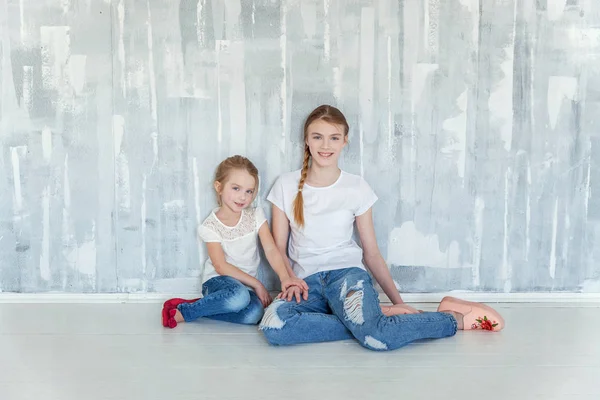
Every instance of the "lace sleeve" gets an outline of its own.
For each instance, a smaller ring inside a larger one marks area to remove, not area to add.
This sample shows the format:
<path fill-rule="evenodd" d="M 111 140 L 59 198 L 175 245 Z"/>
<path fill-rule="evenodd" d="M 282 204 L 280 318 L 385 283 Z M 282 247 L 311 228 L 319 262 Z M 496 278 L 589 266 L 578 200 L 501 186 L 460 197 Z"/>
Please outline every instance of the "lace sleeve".
<path fill-rule="evenodd" d="M 198 237 L 205 242 L 221 242 L 222 240 L 218 233 L 203 224 L 198 227 Z"/>
<path fill-rule="evenodd" d="M 263 210 L 261 206 L 257 206 L 254 213 L 255 217 L 256 225 L 256 231 L 260 230 L 261 227 L 267 220 Z"/>
<path fill-rule="evenodd" d="M 254 212 L 248 212 L 251 210 L 243 210 L 241 218 L 237 225 L 232 227 L 226 226 L 223 224 L 213 215 L 206 220 L 202 225 L 208 231 L 212 232 L 212 241 L 230 241 L 235 240 L 252 233 L 256 232 L 256 218 Z M 221 240 L 213 240 L 218 237 Z"/>

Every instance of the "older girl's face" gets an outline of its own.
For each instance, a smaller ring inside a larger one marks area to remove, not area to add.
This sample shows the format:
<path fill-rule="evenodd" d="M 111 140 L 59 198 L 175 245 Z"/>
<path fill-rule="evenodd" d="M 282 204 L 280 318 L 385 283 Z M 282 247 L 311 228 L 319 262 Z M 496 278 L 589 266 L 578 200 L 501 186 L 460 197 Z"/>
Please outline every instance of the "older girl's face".
<path fill-rule="evenodd" d="M 347 143 L 347 135 L 344 134 L 344 128 L 342 125 L 332 124 L 322 120 L 316 120 L 308 126 L 306 138 L 306 144 L 309 148 L 312 158 L 312 162 L 321 167 L 337 166 L 338 160 L 342 150 Z"/>

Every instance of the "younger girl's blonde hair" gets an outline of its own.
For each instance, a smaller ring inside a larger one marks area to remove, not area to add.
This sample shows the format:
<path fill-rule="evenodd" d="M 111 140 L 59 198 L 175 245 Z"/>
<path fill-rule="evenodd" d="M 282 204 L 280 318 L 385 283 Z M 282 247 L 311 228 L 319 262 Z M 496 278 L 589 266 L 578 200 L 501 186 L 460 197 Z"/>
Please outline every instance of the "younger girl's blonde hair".
<path fill-rule="evenodd" d="M 301 172 L 301 177 L 299 182 L 297 195 L 293 203 L 293 216 L 295 221 L 298 226 L 303 227 L 305 222 L 303 210 L 304 206 L 302 191 L 307 176 L 309 165 L 311 158 L 310 150 L 306 142 L 308 138 L 308 128 L 314 121 L 321 120 L 336 125 L 341 125 L 344 129 L 344 137 L 347 137 L 349 132 L 349 126 L 345 117 L 339 109 L 329 105 L 321 105 L 311 112 L 307 118 L 304 125 L 304 143 L 305 143 L 303 164 Z"/>
<path fill-rule="evenodd" d="M 254 178 L 256 187 L 254 193 L 253 198 L 255 197 L 258 191 L 259 175 L 258 170 L 254 164 L 248 159 L 240 155 L 234 155 L 222 161 L 218 166 L 215 173 L 214 183 L 218 204 L 221 205 L 221 198 L 219 193 L 216 188 L 218 183 L 221 187 L 225 184 L 229 177 L 230 173 L 234 170 L 244 170 L 250 174 Z"/>

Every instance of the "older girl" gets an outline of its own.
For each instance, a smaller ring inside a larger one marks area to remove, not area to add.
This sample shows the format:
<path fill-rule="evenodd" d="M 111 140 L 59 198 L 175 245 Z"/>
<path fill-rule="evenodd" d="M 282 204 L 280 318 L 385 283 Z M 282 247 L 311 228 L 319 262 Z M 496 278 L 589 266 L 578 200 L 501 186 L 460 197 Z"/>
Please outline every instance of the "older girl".
<path fill-rule="evenodd" d="M 348 141 L 349 126 L 343 114 L 336 108 L 325 105 L 317 108 L 307 118 L 304 128 L 305 151 L 302 169 L 281 175 L 267 197 L 272 204 L 272 226 L 275 242 L 284 259 L 289 275 L 303 279 L 309 287 L 308 300 L 300 302 L 288 301 L 303 290 L 299 287 L 289 287 L 267 308 L 260 327 L 269 343 L 277 345 L 330 341 L 354 338 L 363 346 L 372 350 L 393 350 L 420 339 L 452 337 L 458 329 L 481 329 L 498 331 L 505 325 L 502 317 L 490 307 L 449 297 L 444 298 L 435 313 L 422 313 L 405 304 L 397 290 L 385 261 L 378 248 L 372 218 L 372 207 L 378 198 L 362 177 L 342 171 L 337 165 L 340 153 Z M 394 305 L 390 307 L 381 307 L 370 276 L 362 260 Z M 355 222 L 363 249 L 352 239 Z"/>

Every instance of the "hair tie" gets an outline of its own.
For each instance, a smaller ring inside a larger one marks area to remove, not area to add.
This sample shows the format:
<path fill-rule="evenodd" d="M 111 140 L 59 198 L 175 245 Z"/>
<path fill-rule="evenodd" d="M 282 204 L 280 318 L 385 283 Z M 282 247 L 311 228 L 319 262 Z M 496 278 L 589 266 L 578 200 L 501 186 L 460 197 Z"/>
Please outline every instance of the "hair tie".
<path fill-rule="evenodd" d="M 299 191 L 297 192 L 302 192 L 302 188 L 301 188 L 297 190 Z"/>

